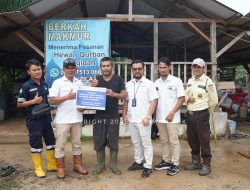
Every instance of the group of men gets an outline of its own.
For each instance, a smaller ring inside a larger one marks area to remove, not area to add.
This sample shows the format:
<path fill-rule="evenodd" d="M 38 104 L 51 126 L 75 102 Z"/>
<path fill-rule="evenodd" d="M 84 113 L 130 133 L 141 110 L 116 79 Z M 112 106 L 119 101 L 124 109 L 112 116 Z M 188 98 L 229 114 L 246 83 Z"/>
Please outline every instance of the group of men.
<path fill-rule="evenodd" d="M 180 108 L 185 101 L 187 105 L 187 132 L 188 142 L 191 148 L 192 160 L 190 164 L 186 165 L 184 169 L 189 170 L 200 169 L 199 174 L 203 176 L 209 174 L 211 170 L 210 132 L 209 119 L 209 111 L 212 111 L 218 102 L 217 94 L 215 86 L 211 79 L 204 74 L 205 62 L 199 58 L 195 59 L 192 64 L 193 77 L 188 82 L 186 90 L 185 91 L 181 79 L 175 77 L 170 74 L 171 67 L 171 61 L 164 57 L 158 60 L 158 65 L 160 78 L 154 82 L 151 81 L 144 76 L 144 63 L 140 60 L 135 60 L 131 64 L 133 79 L 125 85 L 123 79 L 119 76 L 112 73 L 113 64 L 112 59 L 108 57 L 103 57 L 100 62 L 101 75 L 93 79 L 92 87 L 104 87 L 107 89 L 106 94 L 106 110 L 96 110 L 95 121 L 93 127 L 94 148 L 96 152 L 98 166 L 95 172 L 98 174 L 105 171 L 105 147 L 107 146 L 110 150 L 110 168 L 113 173 L 120 175 L 121 171 L 117 166 L 117 158 L 119 146 L 119 132 L 120 116 L 118 110 L 118 100 L 124 100 L 123 111 L 123 122 L 129 126 L 131 140 L 134 146 L 134 162 L 128 168 L 129 171 L 142 170 L 141 177 L 149 177 L 152 173 L 152 168 L 156 170 L 166 170 L 168 175 L 174 176 L 179 170 L 180 146 L 178 129 L 180 121 Z M 42 168 L 42 160 L 41 153 L 43 148 L 42 139 L 43 137 L 47 148 L 46 149 L 47 171 L 57 171 L 57 178 L 65 178 L 66 174 L 65 167 L 65 158 L 64 151 L 68 134 L 70 133 L 72 144 L 74 171 L 84 175 L 88 174 L 88 170 L 83 166 L 81 144 L 80 138 L 81 134 L 81 123 L 83 119 L 83 109 L 76 106 L 76 91 L 78 87 L 83 85 L 81 81 L 75 78 L 76 70 L 76 65 L 73 59 L 68 58 L 63 63 L 64 76 L 54 81 L 49 91 L 46 83 L 41 80 L 42 74 L 41 64 L 36 60 L 29 60 L 26 65 L 27 71 L 31 78 L 23 85 L 19 95 L 17 106 L 27 108 L 28 114 L 26 120 L 27 127 L 29 131 L 29 135 L 32 157 L 36 174 L 39 177 L 45 177 L 45 173 Z M 159 130 L 160 140 L 162 147 L 162 161 L 153 167 L 153 148 L 151 138 L 151 128 L 153 116 L 155 114 L 155 120 Z M 57 106 L 57 113 L 54 121 L 56 130 L 55 137 L 50 123 L 51 119 L 49 114 L 38 117 L 32 116 L 32 109 L 43 102 L 48 103 L 48 98 L 50 103 Z M 203 160 L 201 163 L 201 156 Z"/>

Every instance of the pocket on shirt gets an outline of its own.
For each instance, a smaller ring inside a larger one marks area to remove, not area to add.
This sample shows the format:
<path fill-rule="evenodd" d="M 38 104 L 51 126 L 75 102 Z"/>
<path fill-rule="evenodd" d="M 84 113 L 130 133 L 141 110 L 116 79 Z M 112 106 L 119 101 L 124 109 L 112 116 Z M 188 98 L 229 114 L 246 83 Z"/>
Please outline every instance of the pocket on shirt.
<path fill-rule="evenodd" d="M 172 86 L 169 86 L 168 89 L 169 97 L 172 98 L 176 98 L 176 93 L 177 91 L 176 87 Z"/>

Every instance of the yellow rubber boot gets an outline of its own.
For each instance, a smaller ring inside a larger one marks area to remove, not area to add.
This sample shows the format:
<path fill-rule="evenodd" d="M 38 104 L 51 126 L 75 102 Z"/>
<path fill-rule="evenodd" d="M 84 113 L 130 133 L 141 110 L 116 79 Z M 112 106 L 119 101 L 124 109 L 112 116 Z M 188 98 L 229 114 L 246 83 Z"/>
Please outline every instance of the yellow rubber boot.
<path fill-rule="evenodd" d="M 34 164 L 35 172 L 38 178 L 39 177 L 44 177 L 46 176 L 42 168 L 42 158 L 41 153 L 31 153 L 32 157 L 32 160 Z"/>
<path fill-rule="evenodd" d="M 47 171 L 49 172 L 56 171 L 57 169 L 56 165 L 55 150 L 46 150 L 46 154 L 47 166 Z"/>

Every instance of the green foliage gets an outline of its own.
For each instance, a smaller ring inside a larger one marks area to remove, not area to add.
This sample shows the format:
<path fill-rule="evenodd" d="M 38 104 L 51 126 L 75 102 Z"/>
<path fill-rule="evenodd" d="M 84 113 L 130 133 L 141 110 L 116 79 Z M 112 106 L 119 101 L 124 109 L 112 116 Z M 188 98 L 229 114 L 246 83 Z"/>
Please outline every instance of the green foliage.
<path fill-rule="evenodd" d="M 38 0 L 1 0 L 0 3 L 0 13 L 7 12 L 9 12 L 17 10 L 28 5 L 29 4 L 36 2 Z"/>
<path fill-rule="evenodd" d="M 236 66 L 235 81 L 237 83 L 242 85 L 246 85 L 245 82 L 246 84 L 245 76 L 246 75 L 244 75 L 246 71 L 245 70 L 243 66 L 241 65 L 237 66 Z"/>
<path fill-rule="evenodd" d="M 12 75 L 10 70 L 7 68 L 0 67 L 0 92 L 12 92 L 13 90 L 13 83 L 14 79 L 13 75 Z"/>

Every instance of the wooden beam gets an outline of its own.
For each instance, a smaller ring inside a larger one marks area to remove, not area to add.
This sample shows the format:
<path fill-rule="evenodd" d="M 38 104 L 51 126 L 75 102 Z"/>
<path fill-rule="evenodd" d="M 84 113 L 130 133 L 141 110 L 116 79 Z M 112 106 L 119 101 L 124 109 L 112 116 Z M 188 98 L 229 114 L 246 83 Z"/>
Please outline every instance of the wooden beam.
<path fill-rule="evenodd" d="M 135 48 L 152 48 L 154 47 L 153 44 L 149 43 L 151 44 L 111 44 L 112 48 L 122 49 Z M 169 46 L 171 45 L 158 45 L 158 47 L 167 48 L 171 47 Z"/>
<path fill-rule="evenodd" d="M 219 57 L 226 51 L 234 44 L 239 40 L 245 35 L 246 35 L 246 31 L 245 31 L 241 33 L 230 42 L 216 54 L 217 59 Z"/>
<path fill-rule="evenodd" d="M 21 34 L 21 29 L 19 30 L 14 32 L 17 36 L 27 44 L 33 49 L 40 55 L 44 58 L 44 53 L 40 51 L 41 50 L 37 47 L 29 40 L 28 39 L 26 36 L 30 36 L 28 34 L 28 33 L 23 30 L 22 29 L 22 33 Z M 12 20 L 5 16 L 2 17 L 2 18 L 14 27 L 18 27 L 16 23 Z M 24 34 L 26 35 L 25 37 Z"/>
<path fill-rule="evenodd" d="M 192 65 L 192 62 L 176 62 L 172 61 L 171 64 L 174 65 L 183 65 L 187 64 L 188 65 Z M 206 62 L 206 65 L 211 65 L 214 63 L 210 62 Z"/>
<path fill-rule="evenodd" d="M 132 17 L 133 13 L 132 11 L 133 7 L 133 0 L 129 0 L 128 13 L 128 20 L 131 21 L 132 21 Z"/>
<path fill-rule="evenodd" d="M 151 64 L 151 80 L 155 81 L 158 77 L 158 68 L 154 66 L 157 65 L 158 57 L 158 51 L 159 47 L 158 49 L 159 44 L 158 39 L 158 23 L 156 22 L 154 22 L 154 32 L 153 30 L 154 38 L 154 48 L 153 50 L 154 62 L 155 63 Z"/>
<path fill-rule="evenodd" d="M 37 47 L 25 36 L 20 32 L 18 31 L 16 31 L 15 34 L 29 46 L 37 52 L 41 57 L 45 58 L 45 56 L 43 52 Z"/>
<path fill-rule="evenodd" d="M 197 33 L 201 35 L 201 37 L 202 37 L 206 40 L 211 44 L 212 43 L 210 38 L 197 27 L 191 22 L 188 22 L 188 23 Z"/>
<path fill-rule="evenodd" d="M 214 21 L 212 24 L 211 22 L 210 29 L 210 36 L 211 40 L 210 49 L 210 57 L 212 64 L 213 62 L 212 69 L 212 79 L 215 83 L 217 80 L 217 61 L 216 54 L 217 50 L 216 33 L 216 24 Z"/>
<path fill-rule="evenodd" d="M 250 27 L 247 27 L 247 24 L 245 27 L 245 24 L 240 26 L 227 25 L 225 26 L 217 23 L 217 28 L 226 29 L 226 30 L 241 31 L 245 31 L 250 30 Z"/>
<path fill-rule="evenodd" d="M 132 21 L 129 21 L 128 18 L 119 18 L 109 17 L 110 21 L 115 22 L 154 22 L 171 23 L 183 23 L 187 22 L 198 23 L 209 23 L 216 22 L 218 21 L 213 19 L 199 18 L 132 18 Z M 102 19 L 104 18 L 100 18 L 98 19 Z"/>
<path fill-rule="evenodd" d="M 125 14 L 106 14 L 106 17 L 113 19 L 113 18 L 122 19 L 128 19 L 130 21 L 129 15 Z M 140 18 L 145 19 L 150 18 L 154 18 L 154 15 L 132 15 L 131 20 L 132 22 L 132 19 Z"/>

